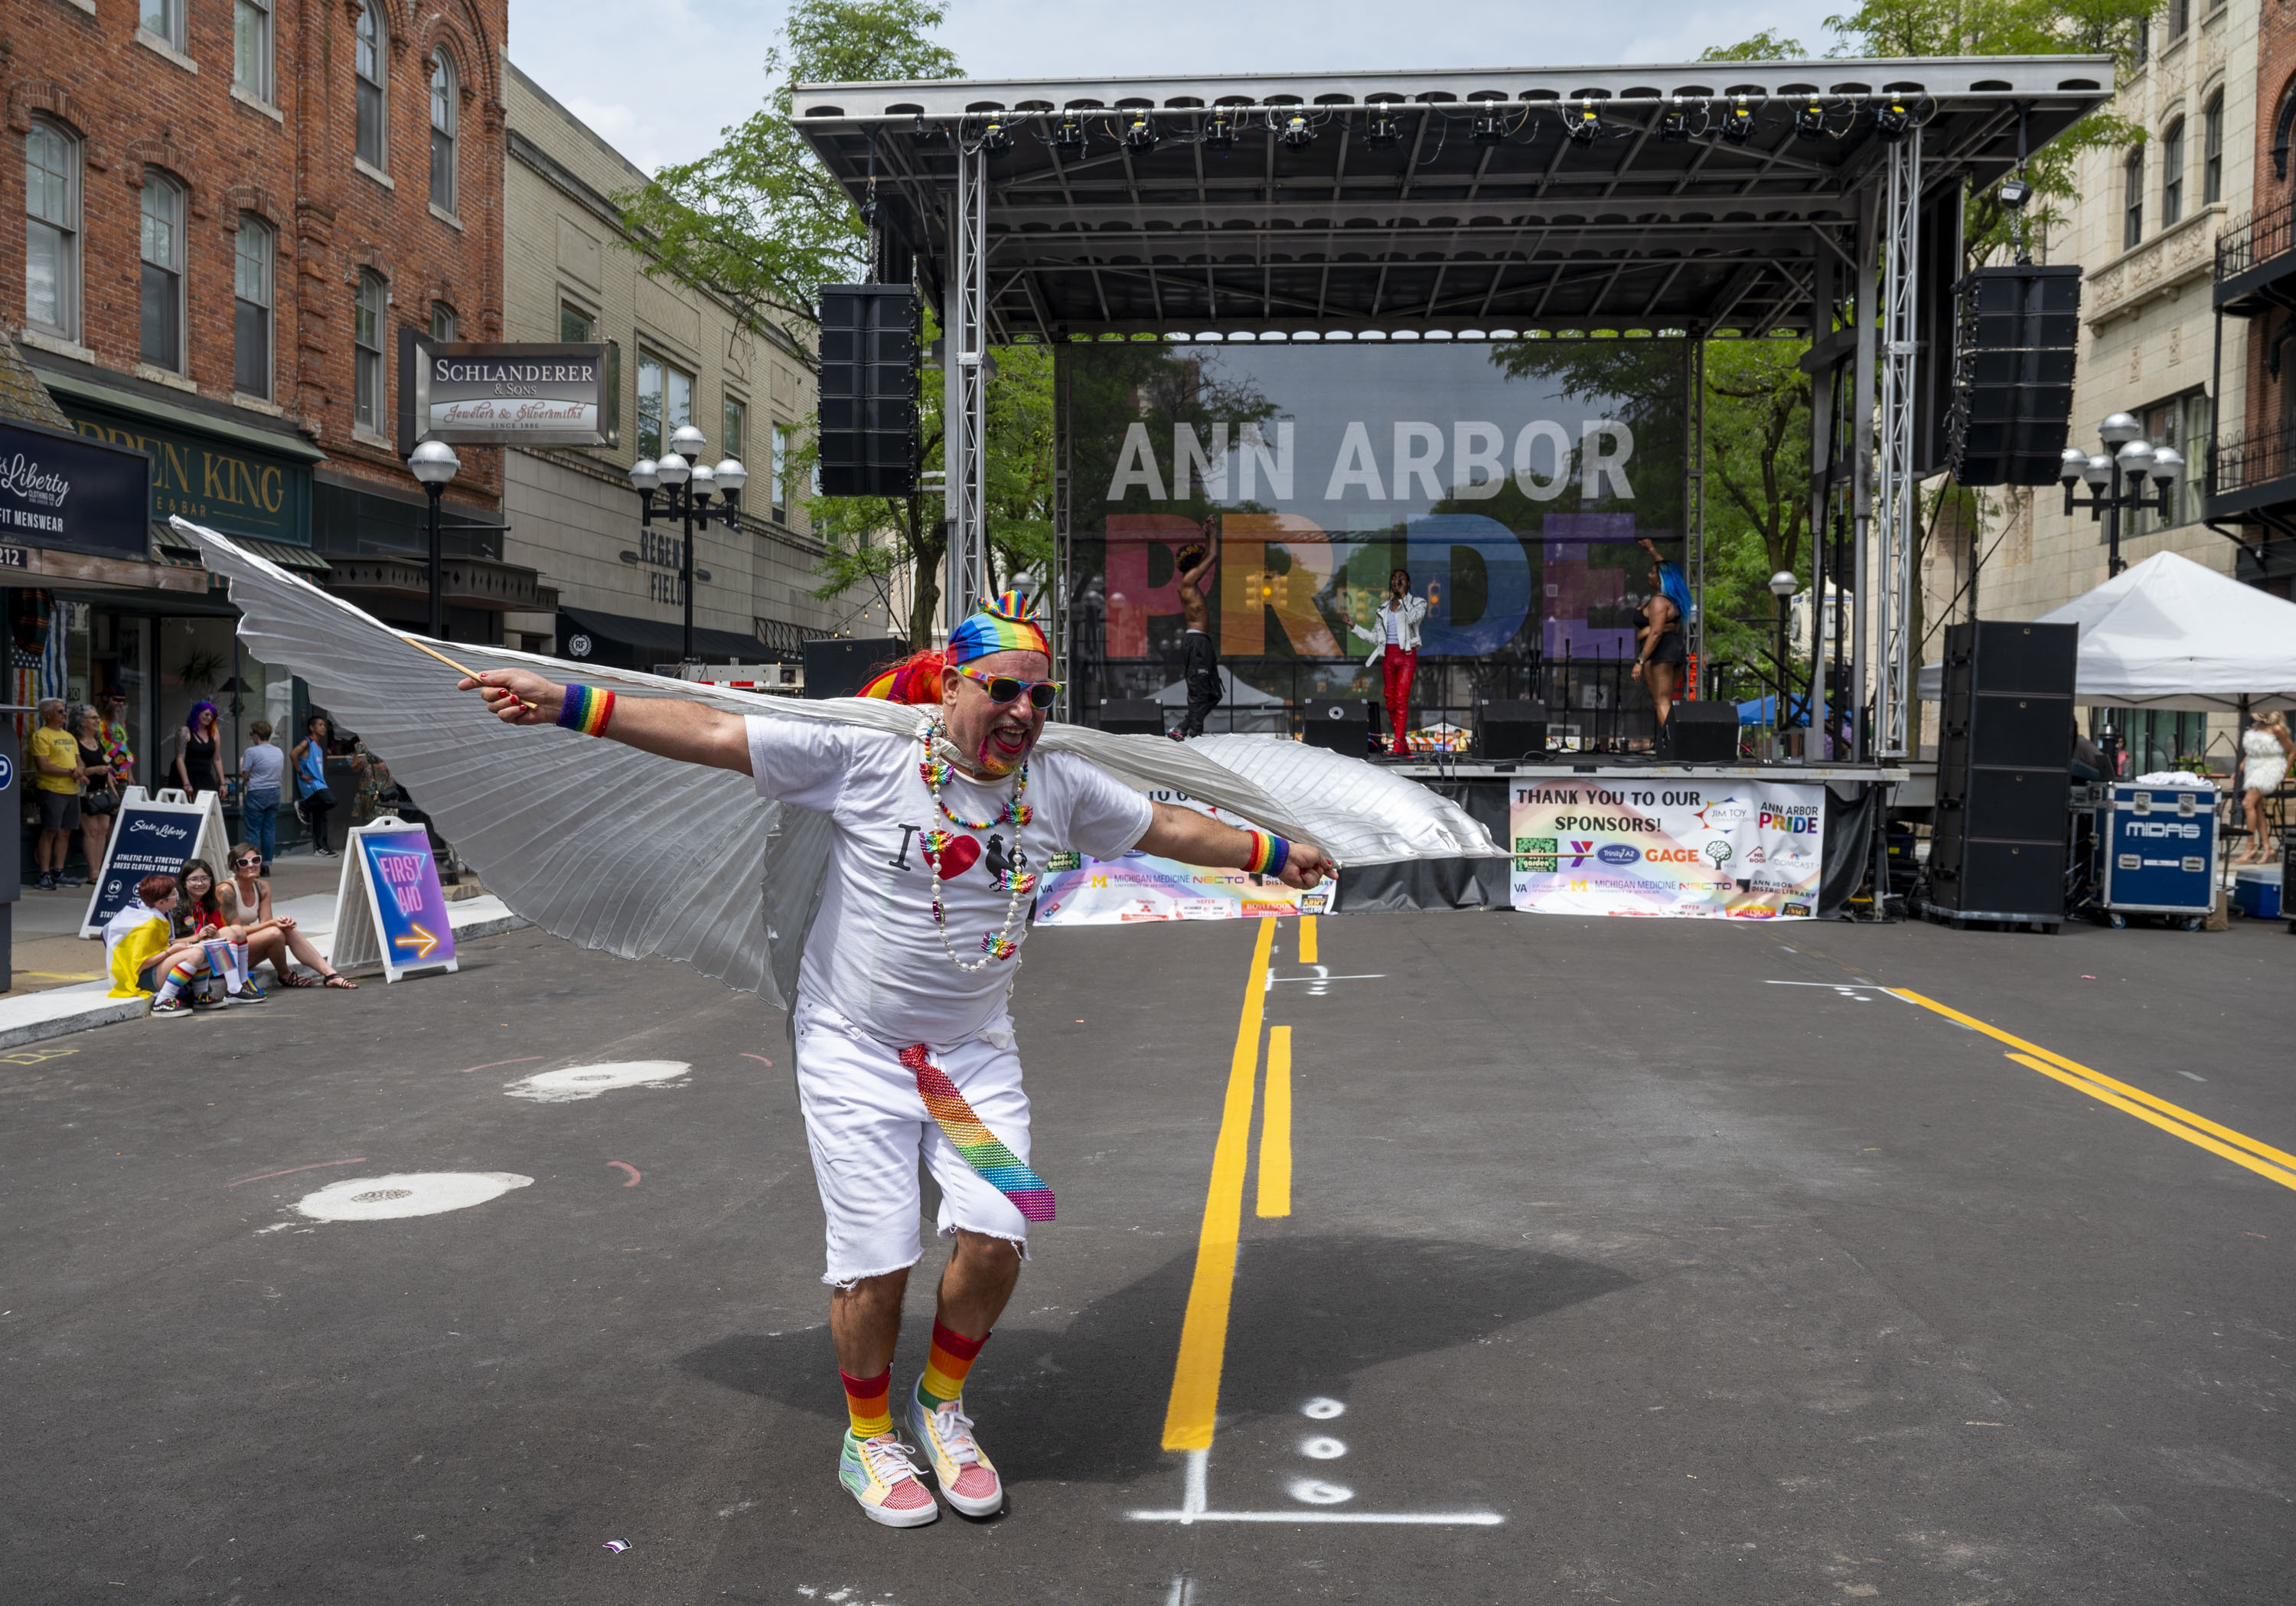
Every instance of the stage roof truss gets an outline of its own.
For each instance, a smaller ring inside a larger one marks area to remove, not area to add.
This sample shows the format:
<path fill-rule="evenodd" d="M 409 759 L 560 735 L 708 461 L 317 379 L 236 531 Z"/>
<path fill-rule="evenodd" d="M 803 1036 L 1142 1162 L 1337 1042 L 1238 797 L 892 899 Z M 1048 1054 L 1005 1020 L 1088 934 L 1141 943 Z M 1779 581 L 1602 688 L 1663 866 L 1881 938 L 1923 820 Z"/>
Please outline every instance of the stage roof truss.
<path fill-rule="evenodd" d="M 1151 334 L 1215 338 L 1433 337 L 1527 333 L 1809 331 L 1812 259 L 1822 250 L 1854 259 L 1862 194 L 1882 183 L 1890 145 L 1874 128 L 1874 106 L 1898 96 L 1923 128 L 1922 186 L 1996 180 L 2014 162 L 2020 111 L 2034 149 L 2111 96 L 2109 57 L 1726 63 L 1416 73 L 800 86 L 797 123 L 857 202 L 874 190 L 887 262 L 914 262 L 921 290 L 944 305 L 952 253 L 951 205 L 959 162 L 987 165 L 986 318 L 990 340 Z M 1742 97 L 1753 125 L 1742 144 L 1722 137 L 1719 119 Z M 1074 119 L 1088 143 L 1079 156 L 1052 143 L 1063 119 Z M 1144 148 L 1122 141 L 1122 125 L 1144 112 L 1156 138 Z M 1583 144 L 1566 134 L 1566 120 L 1592 107 L 1599 130 Z M 1826 131 L 1812 138 L 1793 125 L 1815 95 Z M 1307 119 L 1313 139 L 1286 144 L 1281 129 L 1293 115 Z M 1663 138 L 1661 119 L 1680 112 L 1691 137 Z M 1374 115 L 1393 119 L 1388 144 L 1367 139 Z M 1222 118 L 1231 143 L 1209 144 L 1204 131 Z M 993 123 L 1007 148 L 983 149 Z"/>

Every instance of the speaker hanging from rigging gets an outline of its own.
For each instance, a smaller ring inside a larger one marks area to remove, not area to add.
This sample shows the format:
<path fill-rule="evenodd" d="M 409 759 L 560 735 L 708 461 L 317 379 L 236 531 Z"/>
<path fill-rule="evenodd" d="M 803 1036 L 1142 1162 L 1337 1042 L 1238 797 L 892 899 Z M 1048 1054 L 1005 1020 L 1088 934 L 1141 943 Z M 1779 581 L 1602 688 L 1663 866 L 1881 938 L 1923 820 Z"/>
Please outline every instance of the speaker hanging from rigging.
<path fill-rule="evenodd" d="M 2081 269 L 2077 266 L 2021 265 L 1979 268 L 1956 284 L 1959 309 L 1956 388 L 1947 423 L 1948 460 L 1956 483 L 1964 486 L 2056 484 L 2070 427 L 2079 314 Z"/>
<path fill-rule="evenodd" d="M 818 456 L 821 493 L 832 496 L 906 496 L 917 490 L 918 351 L 922 313 L 914 293 L 906 284 L 825 285 L 821 292 Z"/>

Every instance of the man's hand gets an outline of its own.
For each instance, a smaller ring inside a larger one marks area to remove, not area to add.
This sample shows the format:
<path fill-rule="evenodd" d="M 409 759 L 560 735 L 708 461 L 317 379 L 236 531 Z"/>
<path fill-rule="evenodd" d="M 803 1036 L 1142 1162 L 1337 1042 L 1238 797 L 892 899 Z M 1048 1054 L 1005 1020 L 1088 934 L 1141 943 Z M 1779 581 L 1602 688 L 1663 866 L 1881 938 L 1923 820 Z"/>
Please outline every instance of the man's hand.
<path fill-rule="evenodd" d="M 1280 877 L 1284 885 L 1301 890 L 1314 887 L 1338 868 L 1319 848 L 1311 844 L 1302 842 L 1292 844 Z"/>
<path fill-rule="evenodd" d="M 554 724 L 563 704 L 566 687 L 525 669 L 497 669 L 485 671 L 475 679 L 466 678 L 458 682 L 458 690 L 480 689 L 489 711 L 504 722 L 514 725 Z"/>

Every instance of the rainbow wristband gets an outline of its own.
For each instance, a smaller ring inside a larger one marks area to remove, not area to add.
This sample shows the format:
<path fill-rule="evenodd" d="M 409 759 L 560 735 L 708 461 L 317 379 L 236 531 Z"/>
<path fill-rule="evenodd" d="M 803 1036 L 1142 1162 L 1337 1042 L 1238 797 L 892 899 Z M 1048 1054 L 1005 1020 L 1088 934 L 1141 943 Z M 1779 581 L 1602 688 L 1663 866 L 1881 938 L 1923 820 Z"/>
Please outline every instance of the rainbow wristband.
<path fill-rule="evenodd" d="M 1246 828 L 1253 844 L 1249 861 L 1244 868 L 1247 873 L 1279 876 L 1288 861 L 1291 846 L 1287 840 L 1256 828 Z"/>
<path fill-rule="evenodd" d="M 603 737 L 613 712 L 615 694 L 612 690 L 570 683 L 566 687 L 561 712 L 555 721 L 561 726 L 595 737 Z"/>

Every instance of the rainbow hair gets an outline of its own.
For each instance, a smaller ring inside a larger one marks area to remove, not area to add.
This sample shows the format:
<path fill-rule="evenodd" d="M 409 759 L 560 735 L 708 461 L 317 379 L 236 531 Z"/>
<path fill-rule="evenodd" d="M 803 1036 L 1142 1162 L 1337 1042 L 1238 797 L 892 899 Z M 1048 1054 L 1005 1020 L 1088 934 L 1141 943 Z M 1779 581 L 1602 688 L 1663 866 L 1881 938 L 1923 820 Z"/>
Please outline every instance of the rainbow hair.
<path fill-rule="evenodd" d="M 201 716 L 203 712 L 217 719 L 219 725 L 219 712 L 213 703 L 204 698 L 193 704 L 186 713 L 186 728 L 197 735 L 201 729 Z"/>
<path fill-rule="evenodd" d="M 945 660 L 953 666 L 994 653 L 1009 650 L 1027 650 L 1051 656 L 1049 643 L 1030 601 L 1017 591 L 1006 591 L 991 599 L 984 599 L 979 611 L 971 615 L 951 634 Z"/>
<path fill-rule="evenodd" d="M 939 704 L 943 699 L 941 675 L 945 663 L 943 654 L 931 649 L 916 653 L 884 667 L 858 691 L 857 696 L 913 704 Z"/>

